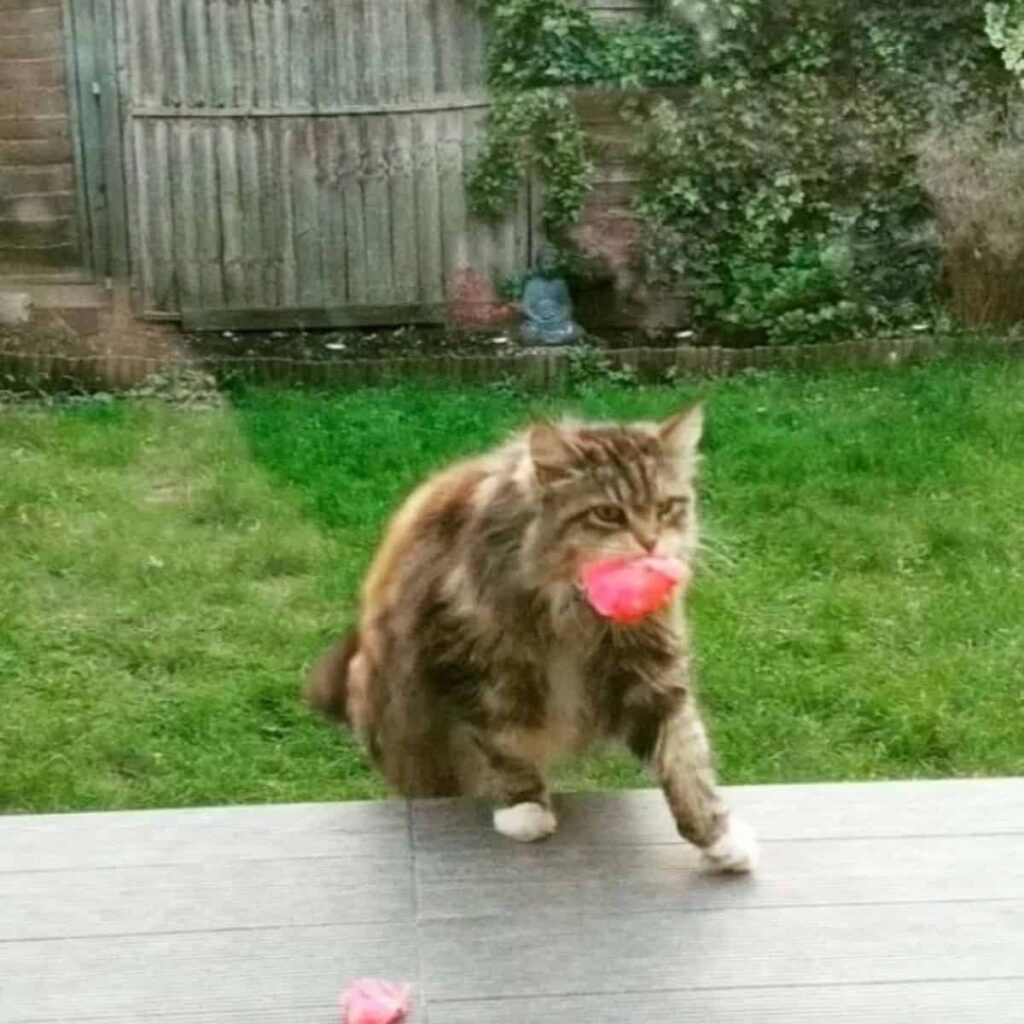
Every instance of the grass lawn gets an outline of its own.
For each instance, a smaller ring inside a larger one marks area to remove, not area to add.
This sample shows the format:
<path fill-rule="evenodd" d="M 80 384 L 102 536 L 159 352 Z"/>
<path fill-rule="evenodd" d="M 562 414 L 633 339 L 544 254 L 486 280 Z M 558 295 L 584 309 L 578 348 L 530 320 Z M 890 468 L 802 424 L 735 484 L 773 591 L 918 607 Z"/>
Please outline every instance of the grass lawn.
<path fill-rule="evenodd" d="M 497 390 L 445 391 L 417 388 L 344 394 L 244 393 L 220 411 L 193 413 L 152 403 L 0 410 L 0 810 L 53 810 L 370 797 L 383 792 L 353 745 L 308 716 L 296 699 L 304 668 L 330 635 L 353 617 L 356 588 L 390 506 L 425 472 L 455 455 L 486 445 L 534 412 L 565 409 L 625 417 L 666 413 L 689 398 L 688 389 L 595 387 L 572 399 L 522 397 Z M 706 553 L 692 601 L 703 689 L 724 779 L 733 783 L 1024 772 L 1024 364 L 972 362 L 901 371 L 812 378 L 769 374 L 711 386 L 704 489 Z M 565 786 L 633 785 L 644 778 L 626 758 L 610 755 L 565 770 Z"/>

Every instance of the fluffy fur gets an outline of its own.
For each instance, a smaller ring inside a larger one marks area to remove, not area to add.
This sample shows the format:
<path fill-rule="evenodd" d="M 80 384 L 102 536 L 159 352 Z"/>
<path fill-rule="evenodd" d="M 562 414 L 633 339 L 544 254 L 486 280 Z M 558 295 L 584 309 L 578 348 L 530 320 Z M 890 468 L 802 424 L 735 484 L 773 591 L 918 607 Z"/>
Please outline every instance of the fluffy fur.
<path fill-rule="evenodd" d="M 494 802 L 496 829 L 518 840 L 542 839 L 557 826 L 544 777 L 552 760 L 606 739 L 622 739 L 637 756 L 654 766 L 681 834 L 705 851 L 709 864 L 722 870 L 750 870 L 755 855 L 752 836 L 730 817 L 716 787 L 709 748 L 695 699 L 682 599 L 636 626 L 616 626 L 600 618 L 585 602 L 578 587 L 580 568 L 588 560 L 653 552 L 692 561 L 698 534 L 695 482 L 703 412 L 695 407 L 659 425 L 538 424 L 500 449 L 442 471 L 413 494 L 395 516 L 365 582 L 358 630 L 328 652 L 309 678 L 307 697 L 322 713 L 354 729 L 393 788 L 407 797 L 477 796 Z"/>

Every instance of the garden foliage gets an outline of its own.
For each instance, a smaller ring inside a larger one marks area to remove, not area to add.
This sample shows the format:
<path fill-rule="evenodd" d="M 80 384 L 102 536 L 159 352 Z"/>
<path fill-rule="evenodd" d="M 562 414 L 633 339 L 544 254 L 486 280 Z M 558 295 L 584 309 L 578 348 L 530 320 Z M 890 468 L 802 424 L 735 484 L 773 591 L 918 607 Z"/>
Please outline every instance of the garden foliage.
<path fill-rule="evenodd" d="M 484 0 L 492 22 L 490 76 L 496 102 L 487 143 L 469 178 L 476 211 L 496 216 L 515 197 L 525 173 L 534 166 L 546 185 L 545 229 L 558 238 L 577 220 L 590 187 L 591 156 L 571 98 L 574 87 L 635 88 L 673 86 L 670 97 L 645 106 L 636 123 L 637 157 L 643 180 L 634 200 L 645 231 L 641 260 L 648 281 L 669 285 L 689 295 L 696 324 L 705 336 L 740 344 L 820 341 L 905 326 L 934 318 L 949 271 L 934 209 L 942 198 L 930 193 L 919 160 L 922 141 L 983 115 L 995 123 L 1004 117 L 1008 95 L 1024 64 L 1017 3 L 987 4 L 980 0 L 927 0 L 894 5 L 890 0 L 652 0 L 646 20 L 599 26 L 578 0 Z"/>

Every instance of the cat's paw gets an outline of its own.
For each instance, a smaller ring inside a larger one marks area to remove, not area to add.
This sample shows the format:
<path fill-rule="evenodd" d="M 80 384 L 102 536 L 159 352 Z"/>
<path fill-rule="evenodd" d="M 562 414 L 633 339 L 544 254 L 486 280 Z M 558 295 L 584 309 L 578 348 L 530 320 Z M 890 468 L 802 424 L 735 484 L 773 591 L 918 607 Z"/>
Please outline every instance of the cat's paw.
<path fill-rule="evenodd" d="M 703 851 L 704 864 L 709 870 L 725 873 L 748 873 L 755 869 L 758 859 L 758 843 L 753 829 L 741 820 L 731 817 L 726 831 L 716 842 Z"/>
<path fill-rule="evenodd" d="M 557 819 L 550 809 L 536 802 L 524 802 L 512 806 L 496 809 L 493 818 L 495 830 L 503 835 L 520 842 L 531 842 L 546 838 L 553 834 L 557 827 Z"/>

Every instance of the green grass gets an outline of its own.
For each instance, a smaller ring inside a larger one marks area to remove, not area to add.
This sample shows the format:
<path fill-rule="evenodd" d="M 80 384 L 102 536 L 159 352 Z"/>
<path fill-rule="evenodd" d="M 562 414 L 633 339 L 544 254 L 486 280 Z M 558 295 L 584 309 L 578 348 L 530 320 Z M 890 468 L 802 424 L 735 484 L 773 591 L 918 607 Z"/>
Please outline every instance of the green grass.
<path fill-rule="evenodd" d="M 34 810 L 365 797 L 383 792 L 351 744 L 307 716 L 296 700 L 303 669 L 329 635 L 352 618 L 357 585 L 390 507 L 421 475 L 455 455 L 479 449 L 531 414 L 564 409 L 625 417 L 664 414 L 689 398 L 685 389 L 595 387 L 575 400 L 420 388 L 327 395 L 249 392 L 223 411 L 195 414 L 154 405 L 115 405 L 51 411 L 6 411 L 0 422 L 0 703 L 0 808 Z M 1024 773 L 1024 364 L 973 362 L 902 371 L 813 378 L 774 375 L 723 382 L 711 388 L 704 493 L 706 552 L 692 603 L 703 691 L 724 779 L 737 782 Z M 566 770 L 564 786 L 632 785 L 644 778 L 627 759 L 610 754 Z"/>

